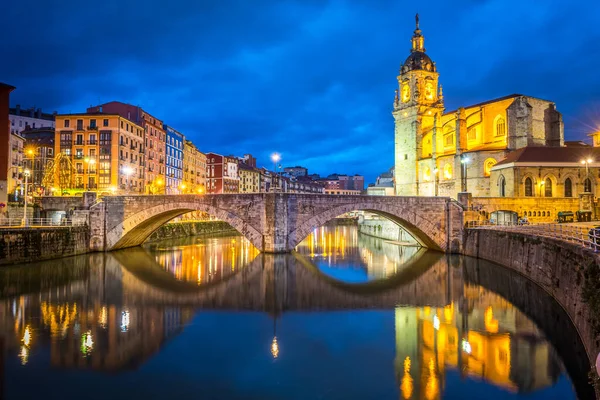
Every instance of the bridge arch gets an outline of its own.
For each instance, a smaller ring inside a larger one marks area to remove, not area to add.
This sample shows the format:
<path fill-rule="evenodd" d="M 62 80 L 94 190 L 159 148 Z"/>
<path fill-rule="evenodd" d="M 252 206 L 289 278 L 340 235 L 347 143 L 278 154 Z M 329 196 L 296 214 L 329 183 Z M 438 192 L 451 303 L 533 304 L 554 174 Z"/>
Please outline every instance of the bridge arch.
<path fill-rule="evenodd" d="M 176 217 L 189 212 L 196 211 L 205 212 L 223 221 L 228 223 L 250 241 L 256 248 L 263 249 L 263 235 L 258 229 L 251 225 L 243 218 L 229 209 L 225 210 L 208 202 L 197 202 L 191 199 L 187 201 L 166 201 L 138 211 L 128 216 L 106 232 L 106 250 L 113 250 L 140 245 L 155 231 L 161 226 Z M 107 206 L 107 213 L 110 219 L 111 208 Z"/>
<path fill-rule="evenodd" d="M 403 203 L 399 204 L 377 201 L 376 195 L 372 199 L 341 204 L 325 209 L 298 224 L 296 229 L 290 232 L 288 245 L 292 250 L 315 229 L 335 218 L 351 211 L 365 211 L 382 216 L 396 223 L 409 232 L 420 245 L 435 250 L 446 251 L 447 247 L 446 228 L 445 223 L 438 213 L 429 214 L 418 207 Z"/>

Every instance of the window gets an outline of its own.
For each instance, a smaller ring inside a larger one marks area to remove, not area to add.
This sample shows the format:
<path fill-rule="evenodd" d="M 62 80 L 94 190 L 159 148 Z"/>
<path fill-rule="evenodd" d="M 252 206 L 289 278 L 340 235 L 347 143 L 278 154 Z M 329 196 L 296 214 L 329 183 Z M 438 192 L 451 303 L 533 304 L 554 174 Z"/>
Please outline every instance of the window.
<path fill-rule="evenodd" d="M 525 196 L 528 197 L 532 197 L 533 195 L 533 183 L 531 178 L 529 177 L 527 178 L 526 178 L 524 186 L 525 192 Z"/>
<path fill-rule="evenodd" d="M 107 119 L 103 119 L 103 125 L 104 127 L 108 127 L 109 125 L 109 120 Z"/>
<path fill-rule="evenodd" d="M 572 197 L 572 182 L 570 178 L 567 178 L 564 183 L 564 197 Z"/>
<path fill-rule="evenodd" d="M 503 175 L 501 175 L 499 179 L 499 196 L 501 197 L 505 197 L 506 195 L 506 183 L 505 179 Z"/>
<path fill-rule="evenodd" d="M 584 192 L 588 192 L 588 193 L 592 191 L 591 182 L 592 181 L 588 178 L 586 178 L 584 182 Z"/>
<path fill-rule="evenodd" d="M 452 165 L 449 163 L 447 163 L 444 167 L 444 178 L 447 180 L 452 179 L 453 174 Z"/>
<path fill-rule="evenodd" d="M 475 141 L 477 138 L 477 132 L 476 127 L 472 127 L 468 129 L 467 133 L 467 137 L 468 141 Z"/>
<path fill-rule="evenodd" d="M 70 120 L 66 119 L 64 121 L 64 127 L 66 128 L 70 127 Z"/>
<path fill-rule="evenodd" d="M 91 119 L 90 122 L 90 128 L 95 128 L 96 126 L 96 119 Z"/>
<path fill-rule="evenodd" d="M 545 197 L 552 197 L 552 181 L 550 178 L 546 178 L 544 186 L 545 188 Z"/>
<path fill-rule="evenodd" d="M 444 137 L 444 145 L 447 146 L 452 146 L 454 141 L 454 134 L 452 133 L 448 134 L 447 133 Z"/>
<path fill-rule="evenodd" d="M 76 121 L 77 123 L 76 129 L 79 130 L 83 130 L 83 120 L 81 119 L 79 119 Z"/>
<path fill-rule="evenodd" d="M 506 123 L 504 118 L 502 117 L 498 117 L 496 121 L 496 136 L 504 136 L 506 133 Z"/>
<path fill-rule="evenodd" d="M 496 160 L 492 158 L 489 158 L 485 160 L 484 165 L 484 176 L 489 177 L 491 174 L 491 169 L 497 162 Z"/>

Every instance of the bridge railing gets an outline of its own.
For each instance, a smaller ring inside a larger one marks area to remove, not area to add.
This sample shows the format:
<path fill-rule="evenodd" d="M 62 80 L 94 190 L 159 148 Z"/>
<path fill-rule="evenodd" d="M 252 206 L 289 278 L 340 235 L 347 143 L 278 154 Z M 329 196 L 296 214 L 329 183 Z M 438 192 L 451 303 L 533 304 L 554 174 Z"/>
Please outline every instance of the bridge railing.
<path fill-rule="evenodd" d="M 521 224 L 508 223 L 492 224 L 487 221 L 469 221 L 465 227 L 469 229 L 488 229 L 527 234 L 533 236 L 551 238 L 577 244 L 595 251 L 600 251 L 600 228 L 591 225 L 587 226 L 565 224 L 553 223 Z"/>
<path fill-rule="evenodd" d="M 50 227 L 73 226 L 77 226 L 84 225 L 86 222 L 74 222 L 69 219 L 64 219 L 58 220 L 50 218 L 28 218 L 25 225 L 22 218 L 0 218 L 0 227 L 20 227 L 24 226 L 31 227 Z"/>

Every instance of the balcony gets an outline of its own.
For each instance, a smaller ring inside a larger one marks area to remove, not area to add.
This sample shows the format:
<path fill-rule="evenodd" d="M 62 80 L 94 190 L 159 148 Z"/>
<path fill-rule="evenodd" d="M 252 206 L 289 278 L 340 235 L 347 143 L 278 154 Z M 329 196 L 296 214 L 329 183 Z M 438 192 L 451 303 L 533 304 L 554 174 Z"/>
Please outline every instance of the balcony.
<path fill-rule="evenodd" d="M 98 141 L 96 140 L 87 140 L 87 144 L 90 145 L 97 145 L 98 143 Z"/>
<path fill-rule="evenodd" d="M 83 126 L 84 125 L 78 125 L 75 130 L 78 131 L 83 131 L 85 130 Z"/>
<path fill-rule="evenodd" d="M 82 154 L 75 154 L 74 157 L 74 159 L 83 159 L 84 157 L 84 155 Z"/>
<path fill-rule="evenodd" d="M 84 141 L 82 140 L 78 140 L 74 142 L 74 145 L 80 146 L 84 145 Z"/>

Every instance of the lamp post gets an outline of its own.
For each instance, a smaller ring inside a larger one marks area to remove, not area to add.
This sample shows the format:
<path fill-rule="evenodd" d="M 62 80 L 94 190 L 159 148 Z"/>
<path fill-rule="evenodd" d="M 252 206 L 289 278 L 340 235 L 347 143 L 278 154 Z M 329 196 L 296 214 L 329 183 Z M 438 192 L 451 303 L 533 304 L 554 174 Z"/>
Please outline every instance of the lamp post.
<path fill-rule="evenodd" d="M 470 161 L 470 160 L 466 155 L 462 154 L 461 156 L 461 160 L 460 161 L 463 168 L 462 180 L 461 191 L 463 192 L 467 192 L 467 165 Z"/>
<path fill-rule="evenodd" d="M 275 176 L 277 175 L 277 164 L 281 159 L 281 158 L 280 154 L 276 153 L 273 153 L 271 156 L 271 160 L 273 161 L 274 165 L 274 169 L 273 182 L 272 187 L 273 185 L 273 192 L 275 192 L 274 184 L 275 180 Z"/>
<path fill-rule="evenodd" d="M 128 166 L 124 166 L 122 170 L 123 172 L 126 177 L 126 191 L 128 195 L 130 191 L 130 177 L 133 173 L 134 172 L 132 168 Z"/>
<path fill-rule="evenodd" d="M 437 196 L 438 196 L 438 174 L 439 170 L 440 169 L 436 168 L 432 171 L 434 172 L 434 195 Z"/>
<path fill-rule="evenodd" d="M 586 171 L 586 173 L 584 181 L 584 192 L 588 193 L 591 192 L 591 180 L 590 183 L 590 187 L 588 188 L 586 184 L 587 180 L 588 178 L 589 180 L 589 164 L 593 162 L 594 161 L 590 158 L 585 159 L 581 160 L 581 164 L 585 165 Z"/>
<path fill-rule="evenodd" d="M 25 179 L 25 185 L 24 206 L 24 214 L 23 218 L 22 223 L 23 226 L 27 226 L 27 199 L 28 193 L 27 189 L 28 182 L 28 178 L 30 175 L 30 171 L 29 169 L 25 169 L 23 173 L 24 173 Z"/>

